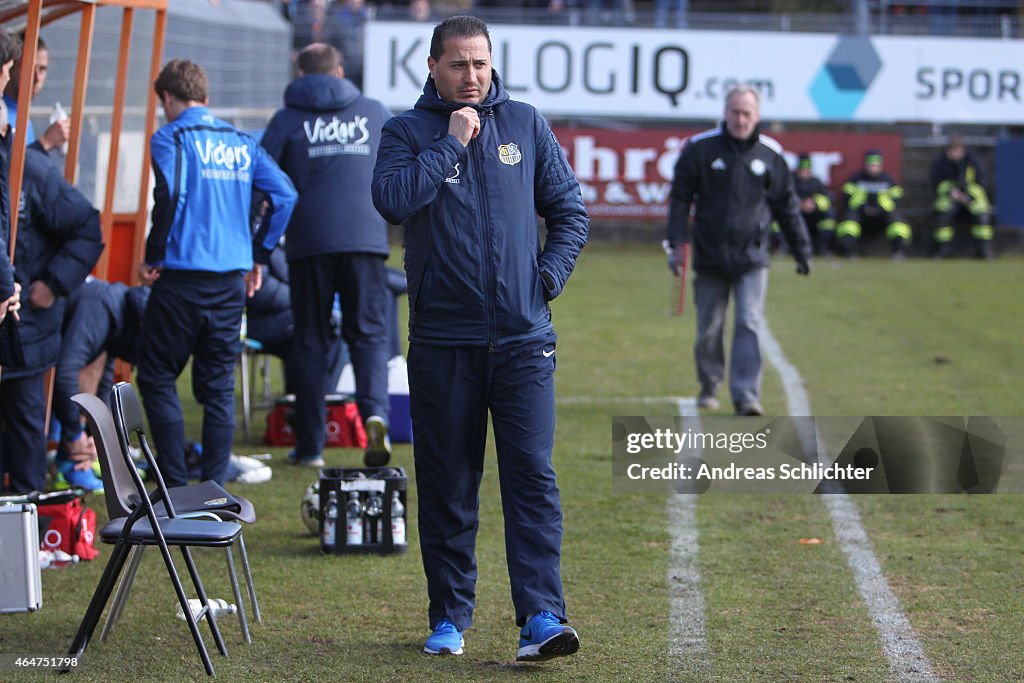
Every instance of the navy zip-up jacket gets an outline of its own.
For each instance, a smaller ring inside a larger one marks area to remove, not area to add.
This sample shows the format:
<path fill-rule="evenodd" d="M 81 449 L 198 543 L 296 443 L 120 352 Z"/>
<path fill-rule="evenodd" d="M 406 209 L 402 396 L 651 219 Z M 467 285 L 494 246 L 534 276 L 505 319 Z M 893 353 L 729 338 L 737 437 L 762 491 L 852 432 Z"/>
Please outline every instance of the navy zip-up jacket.
<path fill-rule="evenodd" d="M 480 134 L 465 147 L 448 130 L 450 113 L 467 105 L 444 102 L 429 77 L 415 108 L 392 119 L 385 125 L 373 181 L 373 203 L 388 221 L 404 225 L 405 263 L 408 278 L 410 313 L 410 341 L 443 346 L 493 346 L 548 334 L 552 329 L 549 302 L 561 292 L 588 237 L 589 223 L 578 182 L 547 122 L 533 106 L 510 99 L 497 73 L 493 72 L 491 91 L 478 109 L 481 125 Z M 546 220 L 546 240 L 541 248 L 536 215 Z"/>
<path fill-rule="evenodd" d="M 0 300 L 9 299 L 14 293 L 14 269 L 9 259 L 10 215 L 9 188 L 9 164 L 12 135 L 9 128 L 8 134 L 0 137 L 0 252 Z"/>
<path fill-rule="evenodd" d="M 170 270 L 184 270 L 223 273 L 252 270 L 254 262 L 265 264 L 287 225 L 297 196 L 291 182 L 254 139 L 211 115 L 205 106 L 186 108 L 175 120 L 153 134 L 150 145 L 155 180 L 152 228 L 147 239 L 145 259 L 147 264 Z M 253 188 L 265 193 L 270 202 L 269 219 L 262 221 L 255 235 L 251 232 L 249 220 Z"/>
<path fill-rule="evenodd" d="M 351 81 L 331 75 L 312 74 L 303 76 L 292 82 L 285 91 L 285 108 L 276 112 L 265 131 L 260 143 L 290 177 L 299 193 L 299 198 L 288 228 L 285 248 L 290 261 L 321 254 L 352 253 L 388 254 L 387 225 L 373 206 L 370 197 L 370 184 L 380 141 L 381 128 L 392 115 L 380 102 L 363 96 Z"/>
<path fill-rule="evenodd" d="M 61 172 L 44 153 L 29 147 L 26 151 L 24 178 L 14 263 L 17 281 L 22 285 L 19 331 L 26 361 L 25 367 L 4 369 L 4 377 L 14 378 L 36 374 L 56 364 L 60 352 L 62 323 L 66 298 L 81 285 L 95 264 L 103 249 L 99 213 L 79 191 L 65 181 Z M 55 303 L 47 309 L 32 308 L 29 301 L 31 283 L 37 280 L 44 282 L 56 297 Z"/>

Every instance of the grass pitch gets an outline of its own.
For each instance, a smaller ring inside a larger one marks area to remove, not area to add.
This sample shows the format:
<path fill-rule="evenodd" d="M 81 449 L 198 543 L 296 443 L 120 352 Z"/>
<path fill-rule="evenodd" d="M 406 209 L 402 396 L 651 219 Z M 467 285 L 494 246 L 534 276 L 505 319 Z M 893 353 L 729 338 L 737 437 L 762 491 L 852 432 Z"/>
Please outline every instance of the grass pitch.
<path fill-rule="evenodd" d="M 254 644 L 243 644 L 235 619 L 220 620 L 231 657 L 212 656 L 221 680 L 272 681 L 624 681 L 889 681 L 889 666 L 820 499 L 813 496 L 725 495 L 700 497 L 697 504 L 698 561 L 705 610 L 707 666 L 670 660 L 669 571 L 671 538 L 664 496 L 611 493 L 610 417 L 623 414 L 674 415 L 671 397 L 695 395 L 692 298 L 683 318 L 670 316 L 678 291 L 656 246 L 588 246 L 565 293 L 553 306 L 558 342 L 558 426 L 555 460 L 566 518 L 562 573 L 570 616 L 583 645 L 575 656 L 532 666 L 514 663 L 517 636 L 508 590 L 497 479 L 491 454 L 481 496 L 478 607 L 463 657 L 429 658 L 419 652 L 427 633 L 425 592 L 414 521 L 409 525 L 410 553 L 400 557 L 323 557 L 298 518 L 299 499 L 316 472 L 284 465 L 286 449 L 273 449 L 274 478 L 262 485 L 228 485 L 255 503 L 260 521 L 245 531 L 266 623 L 253 627 Z M 1009 256 L 990 263 L 955 261 L 819 260 L 810 278 L 799 278 L 785 259 L 775 263 L 769 284 L 767 312 L 772 331 L 804 379 L 815 415 L 1023 415 L 1024 307 L 1017 291 L 1024 261 Z M 985 496 L 863 496 L 854 498 L 880 564 L 938 676 L 951 681 L 1024 680 L 1022 500 L 1018 495 Z M 79 681 L 205 679 L 186 626 L 174 617 L 176 601 L 157 553 L 151 551 L 143 564 L 124 615 L 108 642 L 92 641 Z M 36 614 L 0 615 L 0 654 L 53 655 L 67 649 L 110 552 L 106 547 L 96 562 L 43 573 L 44 608 Z M 204 581 L 213 597 L 230 596 L 221 553 L 199 553 Z M 776 373 L 766 367 L 763 402 L 770 413 L 785 414 L 785 394 Z M 359 465 L 361 453 L 341 449 L 326 454 L 330 466 Z M 411 446 L 398 445 L 394 461 L 413 475 Z M 198 415 L 184 381 L 180 387 L 194 434 Z M 42 674 L 3 670 L 4 680 L 37 680 Z M 236 453 L 269 450 L 239 442 Z M 105 519 L 101 497 L 89 501 Z M 806 537 L 821 538 L 821 545 L 800 545 Z M 415 486 L 407 513 L 415 520 Z"/>

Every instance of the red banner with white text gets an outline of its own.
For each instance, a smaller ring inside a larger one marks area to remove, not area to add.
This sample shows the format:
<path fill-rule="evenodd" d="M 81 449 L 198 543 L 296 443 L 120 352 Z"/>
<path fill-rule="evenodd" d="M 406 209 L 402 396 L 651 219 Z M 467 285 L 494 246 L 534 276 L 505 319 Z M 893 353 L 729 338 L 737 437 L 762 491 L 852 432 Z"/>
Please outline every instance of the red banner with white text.
<path fill-rule="evenodd" d="M 602 221 L 663 221 L 667 219 L 669 196 L 675 163 L 685 139 L 703 129 L 648 129 L 629 131 L 588 128 L 555 127 L 554 131 L 581 184 L 585 203 L 592 219 Z M 787 160 L 792 169 L 799 154 L 807 152 L 811 156 L 814 174 L 830 186 L 837 197 L 841 195 L 842 183 L 861 168 L 865 151 L 876 150 L 883 154 L 885 170 L 899 182 L 902 175 L 902 138 L 899 134 L 876 133 L 866 134 L 842 132 L 787 132 L 772 135 L 784 148 Z"/>

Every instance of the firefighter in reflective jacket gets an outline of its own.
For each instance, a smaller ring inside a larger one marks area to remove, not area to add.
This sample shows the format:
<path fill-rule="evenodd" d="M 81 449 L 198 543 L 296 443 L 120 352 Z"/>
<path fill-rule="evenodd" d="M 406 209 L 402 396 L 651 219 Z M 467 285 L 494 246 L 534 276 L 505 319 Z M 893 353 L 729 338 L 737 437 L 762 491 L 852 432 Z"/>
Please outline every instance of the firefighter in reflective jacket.
<path fill-rule="evenodd" d="M 936 221 L 934 240 L 937 255 L 945 259 L 955 253 L 955 238 L 954 221 L 961 218 L 970 225 L 974 253 L 977 258 L 988 259 L 992 258 L 991 242 L 993 238 L 991 207 L 983 182 L 982 172 L 976 159 L 967 149 L 961 135 L 951 135 L 945 149 L 933 162 L 930 174 L 931 185 L 935 194 L 934 206 Z"/>
<path fill-rule="evenodd" d="M 836 243 L 840 255 L 849 256 L 856 254 L 858 242 L 864 231 L 884 231 L 891 248 L 893 259 L 905 258 L 907 248 L 911 241 L 912 233 L 910 226 L 903 220 L 898 210 L 897 204 L 904 194 L 902 189 L 891 176 L 883 171 L 883 159 L 881 153 L 871 149 L 865 155 L 863 169 L 852 176 L 842 187 L 846 200 L 846 211 L 843 219 L 836 228 Z"/>
<path fill-rule="evenodd" d="M 825 255 L 832 251 L 836 226 L 831 192 L 825 184 L 813 174 L 812 159 L 808 153 L 800 153 L 793 176 L 794 190 L 799 201 L 799 206 L 811 239 L 815 255 Z M 773 222 L 770 235 L 770 250 L 773 254 L 784 244 L 784 238 L 777 222 Z"/>

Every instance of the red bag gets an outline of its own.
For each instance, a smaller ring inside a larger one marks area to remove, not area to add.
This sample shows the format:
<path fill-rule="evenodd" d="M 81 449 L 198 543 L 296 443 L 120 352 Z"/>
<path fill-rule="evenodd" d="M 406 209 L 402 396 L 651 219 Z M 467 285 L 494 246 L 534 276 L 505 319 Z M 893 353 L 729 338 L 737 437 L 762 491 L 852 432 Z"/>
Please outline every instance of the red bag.
<path fill-rule="evenodd" d="M 330 395 L 326 397 L 325 436 L 325 447 L 366 448 L 367 438 L 356 403 L 346 396 Z M 267 416 L 267 426 L 264 438 L 266 444 L 272 446 L 295 446 L 295 436 L 291 426 L 294 413 L 294 396 L 285 396 L 278 400 Z"/>
<path fill-rule="evenodd" d="M 71 500 L 38 505 L 38 516 L 41 530 L 40 550 L 61 550 L 70 555 L 78 555 L 82 561 L 95 559 L 99 554 L 99 550 L 95 547 L 96 527 L 96 516 L 94 510 L 84 507 L 80 498 L 76 494 Z"/>

